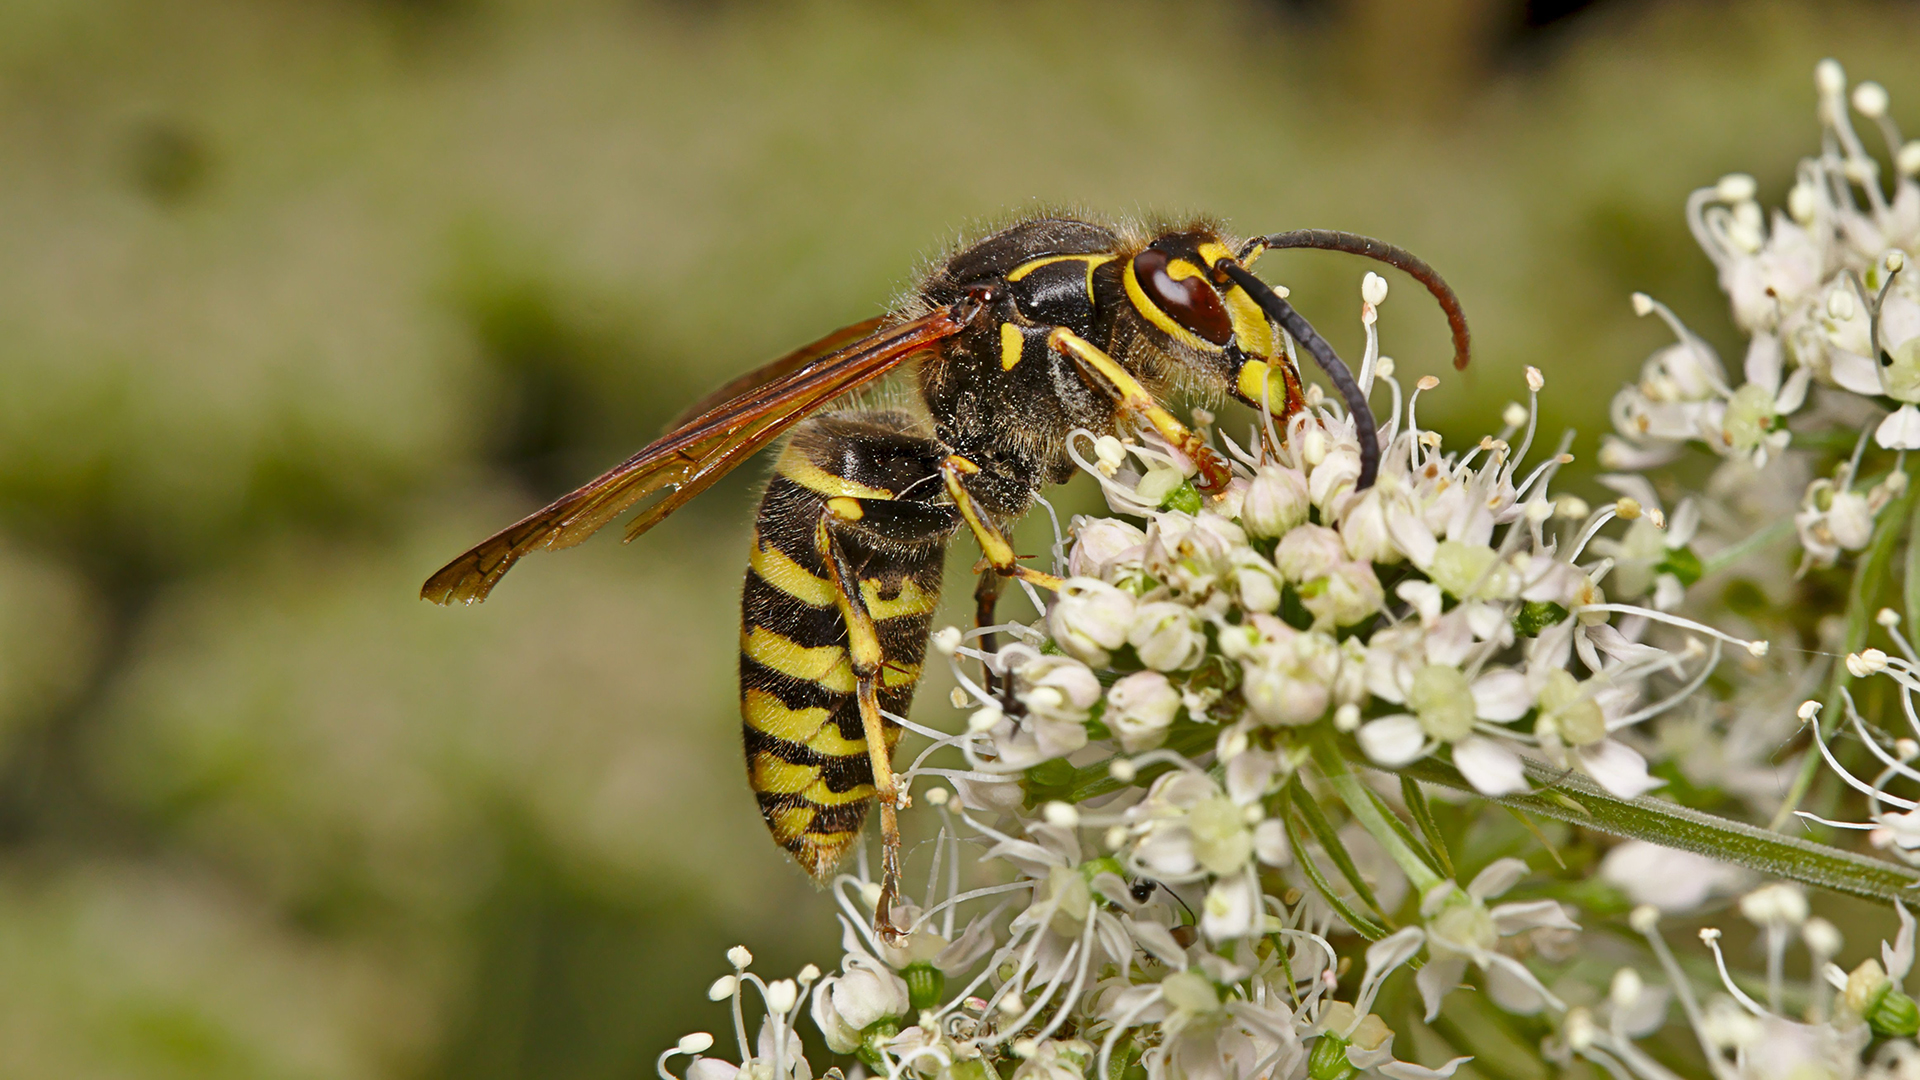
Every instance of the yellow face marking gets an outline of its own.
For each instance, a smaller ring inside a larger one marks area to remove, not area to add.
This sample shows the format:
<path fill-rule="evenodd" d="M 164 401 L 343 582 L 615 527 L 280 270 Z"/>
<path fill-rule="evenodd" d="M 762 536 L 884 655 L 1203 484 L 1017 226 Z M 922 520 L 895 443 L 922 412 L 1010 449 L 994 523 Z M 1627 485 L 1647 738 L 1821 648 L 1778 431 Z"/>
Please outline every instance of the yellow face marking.
<path fill-rule="evenodd" d="M 1003 322 L 1000 327 L 1001 349 L 1001 361 L 1003 370 L 1012 370 L 1020 361 L 1024 345 L 1024 340 L 1019 328 L 1010 322 Z"/>
<path fill-rule="evenodd" d="M 1267 357 L 1275 355 L 1275 344 L 1267 317 L 1250 295 L 1237 285 L 1233 285 L 1223 296 L 1234 332 L 1236 343 L 1249 355 Z M 1209 269 L 1223 259 L 1232 259 L 1233 255 L 1224 245 L 1210 241 L 1198 245 L 1197 250 Z M 1177 279 L 1190 275 L 1170 269 L 1169 273 Z M 1258 394 L 1253 394 L 1253 399 L 1258 401 Z"/>
<path fill-rule="evenodd" d="M 827 509 L 837 518 L 847 521 L 859 521 L 864 515 L 864 510 L 860 502 L 854 498 L 843 496 L 837 496 L 827 500 Z"/>
<path fill-rule="evenodd" d="M 812 574 L 774 546 L 756 538 L 749 562 L 750 568 L 763 580 L 791 598 L 813 607 L 826 607 L 834 604 L 836 593 L 832 583 Z"/>
<path fill-rule="evenodd" d="M 893 492 L 868 486 L 827 472 L 816 465 L 797 449 L 789 448 L 782 456 L 777 466 L 778 474 L 809 489 L 831 497 L 871 498 L 883 500 L 892 499 Z"/>
<path fill-rule="evenodd" d="M 861 584 L 862 598 L 871 616 L 876 622 L 898 617 L 925 614 L 937 607 L 938 595 L 923 592 L 915 581 L 909 578 L 903 580 L 898 594 L 891 600 L 881 598 L 879 586 L 880 582 L 875 579 L 864 580 Z"/>
<path fill-rule="evenodd" d="M 741 652 L 749 658 L 775 671 L 793 678 L 815 683 L 832 693 L 852 693 L 855 687 L 855 679 L 844 649 L 838 646 L 803 647 L 763 627 L 754 626 L 742 635 Z"/>

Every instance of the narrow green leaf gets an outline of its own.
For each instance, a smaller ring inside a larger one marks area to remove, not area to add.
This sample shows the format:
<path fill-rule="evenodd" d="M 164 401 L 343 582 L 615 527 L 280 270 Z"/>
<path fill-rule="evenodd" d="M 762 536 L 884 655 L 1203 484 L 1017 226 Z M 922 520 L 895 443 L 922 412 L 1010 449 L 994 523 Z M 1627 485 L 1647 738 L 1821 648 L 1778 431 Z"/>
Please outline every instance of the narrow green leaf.
<path fill-rule="evenodd" d="M 1418 782 L 1411 777 L 1401 776 L 1401 787 L 1404 801 L 1434 855 L 1438 858 L 1443 876 L 1451 878 L 1455 873 L 1451 857 L 1436 820 L 1432 816 L 1431 806 Z"/>
<path fill-rule="evenodd" d="M 1369 941 L 1378 941 L 1386 936 L 1386 931 L 1351 909 L 1333 890 L 1310 855 L 1304 835 L 1293 813 L 1283 813 L 1283 819 L 1298 862 L 1310 883 L 1331 908 L 1358 933 Z"/>
<path fill-rule="evenodd" d="M 1565 773 L 1532 761 L 1525 762 L 1528 775 L 1542 790 L 1499 798 L 1481 795 L 1451 766 L 1428 758 L 1395 771 L 1404 777 L 1452 788 L 1513 808 L 1618 836 L 1689 851 L 1752 869 L 1762 874 L 1871 899 L 1914 901 L 1920 884 L 1920 871 L 1774 832 L 1644 796 L 1629 800 L 1618 799 L 1581 774 Z M 1580 812 L 1568 809 L 1556 796 L 1563 790 L 1578 796 Z"/>
<path fill-rule="evenodd" d="M 1386 914 L 1361 875 L 1355 863 L 1326 816 L 1296 776 L 1290 783 L 1293 801 L 1301 816 L 1322 847 L 1368 908 L 1385 920 Z"/>

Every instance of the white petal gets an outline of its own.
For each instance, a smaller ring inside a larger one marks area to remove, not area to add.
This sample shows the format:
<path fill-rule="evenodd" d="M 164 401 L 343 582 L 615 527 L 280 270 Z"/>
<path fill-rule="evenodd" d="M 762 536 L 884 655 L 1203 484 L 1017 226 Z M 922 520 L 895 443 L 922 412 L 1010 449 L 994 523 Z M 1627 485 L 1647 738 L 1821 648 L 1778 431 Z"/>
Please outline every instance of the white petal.
<path fill-rule="evenodd" d="M 1467 886 L 1467 893 L 1476 900 L 1484 900 L 1501 895 L 1527 875 L 1529 869 L 1524 861 L 1517 858 L 1507 857 L 1495 861 L 1480 872 Z"/>
<path fill-rule="evenodd" d="M 1396 585 L 1395 592 L 1398 597 L 1411 605 L 1423 624 L 1431 624 L 1442 612 L 1444 597 L 1441 589 L 1431 582 L 1410 580 Z"/>
<path fill-rule="evenodd" d="M 1902 926 L 1892 947 L 1883 941 L 1882 945 L 1884 969 L 1896 985 L 1901 984 L 1911 967 L 1914 957 L 1915 920 L 1903 905 L 1896 901 L 1895 905 Z"/>
<path fill-rule="evenodd" d="M 1425 934 L 1421 927 L 1409 926 L 1370 945 L 1366 952 L 1366 973 L 1362 981 L 1370 981 L 1377 972 L 1390 971 L 1413 957 L 1425 943 Z"/>
<path fill-rule="evenodd" d="M 1884 392 L 1878 368 L 1870 358 L 1836 347 L 1829 350 L 1829 371 L 1834 381 L 1845 389 L 1867 396 L 1878 396 Z"/>
<path fill-rule="evenodd" d="M 1648 775 L 1646 761 L 1639 753 L 1615 739 L 1609 739 L 1574 751 L 1583 769 L 1608 792 L 1620 798 L 1631 799 L 1661 785 L 1665 782 Z"/>
<path fill-rule="evenodd" d="M 1538 984 L 1516 977 L 1506 966 L 1497 964 L 1486 969 L 1484 984 L 1487 995 L 1499 1009 L 1512 1015 L 1525 1016 L 1538 1015 L 1545 1006 L 1545 1002 L 1535 988 Z"/>
<path fill-rule="evenodd" d="M 1478 718 L 1498 722 L 1508 722 L 1523 717 L 1533 705 L 1534 694 L 1529 691 L 1526 677 L 1522 672 L 1510 669 L 1494 669 L 1483 674 L 1470 685 Z"/>
<path fill-rule="evenodd" d="M 1135 920 L 1128 917 L 1126 923 L 1135 941 L 1150 954 L 1169 966 L 1184 969 L 1187 963 L 1186 950 L 1179 945 L 1165 926 L 1146 920 Z"/>
<path fill-rule="evenodd" d="M 1690 542 L 1697 530 L 1700 520 L 1700 511 L 1698 503 L 1692 498 L 1682 500 L 1669 519 L 1664 545 L 1671 549 L 1683 546 Z"/>
<path fill-rule="evenodd" d="M 1356 733 L 1356 739 L 1369 758 L 1377 763 L 1389 766 L 1403 765 L 1419 757 L 1425 742 L 1425 734 L 1418 720 L 1411 715 L 1399 714 L 1373 720 L 1362 726 Z"/>
<path fill-rule="evenodd" d="M 1412 1063 L 1397 1061 L 1386 1063 L 1376 1067 L 1376 1071 L 1392 1080 L 1445 1080 L 1452 1077 L 1461 1064 L 1474 1060 L 1470 1056 L 1454 1058 L 1437 1069 L 1430 1069 Z"/>
<path fill-rule="evenodd" d="M 1512 751 L 1495 740 L 1481 736 L 1472 736 L 1454 745 L 1453 764 L 1477 790 L 1486 795 L 1499 796 L 1528 790 L 1521 761 Z"/>
<path fill-rule="evenodd" d="M 1785 384 L 1776 398 L 1774 406 L 1776 412 L 1782 415 L 1788 415 L 1799 410 L 1805 401 L 1811 379 L 1812 372 L 1810 368 L 1801 367 L 1796 369 L 1787 379 Z"/>
<path fill-rule="evenodd" d="M 1503 937 L 1538 928 L 1577 930 L 1581 928 L 1568 917 L 1562 905 L 1552 899 L 1497 905 L 1490 913 L 1498 933 Z"/>
<path fill-rule="evenodd" d="M 1438 543 L 1432 531 L 1426 523 L 1401 506 L 1395 505 L 1387 514 L 1388 531 L 1395 543 L 1414 565 L 1424 570 L 1431 565 Z"/>
<path fill-rule="evenodd" d="M 1744 361 L 1744 372 L 1747 383 L 1763 386 L 1770 394 L 1778 391 L 1782 374 L 1783 358 L 1780 342 L 1774 335 L 1757 333 L 1751 340 Z"/>
<path fill-rule="evenodd" d="M 1879 425 L 1875 435 L 1876 441 L 1883 449 L 1920 449 L 1920 411 L 1910 404 L 1903 406 L 1890 415 Z"/>
<path fill-rule="evenodd" d="M 1458 958 L 1430 960 L 1416 975 L 1416 983 L 1427 1009 L 1425 1018 L 1429 1023 L 1438 1015 L 1444 996 L 1458 985 L 1466 967 L 1466 960 Z"/>
<path fill-rule="evenodd" d="M 1517 960 L 1503 954 L 1490 954 L 1486 968 L 1488 992 L 1498 1006 L 1506 1011 L 1521 1015 L 1535 1015 L 1555 999 L 1529 970 Z"/>

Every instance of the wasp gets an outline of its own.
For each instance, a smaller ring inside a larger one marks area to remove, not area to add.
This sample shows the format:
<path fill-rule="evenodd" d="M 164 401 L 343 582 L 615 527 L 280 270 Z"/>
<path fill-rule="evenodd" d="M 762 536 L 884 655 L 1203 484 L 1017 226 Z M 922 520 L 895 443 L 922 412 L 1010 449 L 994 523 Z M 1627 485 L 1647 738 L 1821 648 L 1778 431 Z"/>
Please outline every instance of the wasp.
<path fill-rule="evenodd" d="M 1235 241 L 1209 221 L 1150 230 L 1037 214 L 939 259 L 898 309 L 847 327 L 730 382 L 689 409 L 664 436 L 604 474 L 472 547 L 427 579 L 421 596 L 441 604 L 482 601 L 521 556 L 577 544 L 650 495 L 625 532 L 632 541 L 791 428 L 759 506 L 741 603 L 740 706 L 750 784 L 775 841 L 818 880 L 828 881 L 877 801 L 881 815 L 883 883 L 875 925 L 889 935 L 899 876 L 898 812 L 909 804 L 890 757 L 919 679 L 950 540 L 964 528 L 984 555 L 976 617 L 989 626 L 1001 584 L 1009 578 L 1055 588 L 1059 579 L 1022 564 L 1006 534 L 1046 485 L 1064 482 L 1074 469 L 1065 448 L 1070 433 L 1150 430 L 1193 460 L 1201 493 L 1220 493 L 1232 478 L 1228 466 L 1163 403 L 1176 385 L 1229 396 L 1287 419 L 1308 407 L 1285 337 L 1315 359 L 1344 400 L 1361 438 L 1360 489 L 1372 485 L 1380 452 L 1367 400 L 1336 353 L 1282 295 L 1249 269 L 1263 250 L 1316 247 L 1364 255 L 1408 271 L 1438 298 L 1452 329 L 1458 367 L 1468 356 L 1467 324 L 1452 291 L 1426 263 L 1401 249 L 1350 233 L 1304 230 Z M 833 403 L 902 367 L 910 370 L 920 410 L 832 410 Z"/>

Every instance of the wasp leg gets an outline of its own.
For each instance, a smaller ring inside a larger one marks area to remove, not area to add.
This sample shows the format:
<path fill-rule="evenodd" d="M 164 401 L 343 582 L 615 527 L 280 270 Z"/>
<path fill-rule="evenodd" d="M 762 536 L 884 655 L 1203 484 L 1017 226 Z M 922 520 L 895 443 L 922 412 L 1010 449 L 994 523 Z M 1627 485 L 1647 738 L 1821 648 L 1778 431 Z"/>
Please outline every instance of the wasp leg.
<path fill-rule="evenodd" d="M 979 543 L 986 561 L 999 576 L 1017 578 L 1050 590 L 1057 590 L 1063 582 L 1060 578 L 1020 565 L 1010 542 L 968 489 L 963 477 L 980 472 L 979 467 L 971 461 L 956 454 L 950 454 L 939 466 L 948 493 L 960 515 Z"/>
<path fill-rule="evenodd" d="M 875 931 L 891 942 L 903 938 L 907 930 L 893 921 L 893 910 L 900 893 L 900 841 L 898 811 L 910 805 L 910 797 L 900 786 L 891 765 L 891 742 L 878 697 L 887 657 L 856 574 L 831 526 L 838 519 L 861 510 L 856 506 L 836 506 L 830 501 L 817 528 L 816 543 L 828 562 L 827 569 L 836 591 L 835 601 L 847 630 L 847 653 L 855 682 L 856 698 L 874 781 L 875 797 L 881 812 L 882 860 L 882 892 L 875 910 Z"/>
<path fill-rule="evenodd" d="M 975 591 L 976 615 L 976 629 L 994 625 L 997 621 L 996 611 L 997 603 L 1004 581 L 1000 574 L 980 574 Z M 996 677 L 990 664 L 984 658 L 981 662 L 982 672 L 982 686 L 990 696 L 996 693 Z M 983 653 L 990 654 L 997 650 L 996 634 L 986 633 L 979 638 L 978 647 Z"/>
<path fill-rule="evenodd" d="M 1165 439 L 1194 461 L 1199 471 L 1198 488 L 1211 494 L 1223 491 L 1232 478 L 1231 469 L 1201 438 L 1181 423 L 1142 386 L 1135 377 L 1104 351 L 1066 328 L 1056 328 L 1048 336 L 1048 346 L 1076 361 L 1082 372 L 1106 388 L 1123 410 L 1137 412 Z"/>

